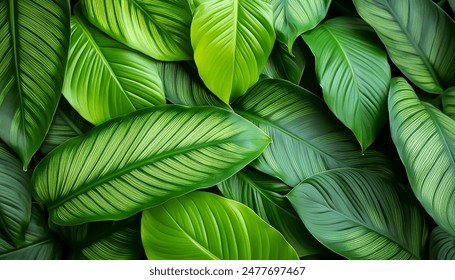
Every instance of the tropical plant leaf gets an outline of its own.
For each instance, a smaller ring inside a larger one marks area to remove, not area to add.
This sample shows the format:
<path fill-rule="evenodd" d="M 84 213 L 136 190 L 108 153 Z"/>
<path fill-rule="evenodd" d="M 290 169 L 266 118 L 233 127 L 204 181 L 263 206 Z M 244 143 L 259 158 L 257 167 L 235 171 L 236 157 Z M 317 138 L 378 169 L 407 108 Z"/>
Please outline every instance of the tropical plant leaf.
<path fill-rule="evenodd" d="M 287 48 L 284 44 L 277 41 L 275 45 L 263 71 L 263 75 L 264 74 L 271 78 L 284 79 L 298 85 L 302 77 L 306 63 L 306 60 L 303 54 L 303 44 L 302 40 L 298 40 L 296 44 L 294 44 L 292 54 L 288 52 Z"/>
<path fill-rule="evenodd" d="M 148 259 L 173 259 L 178 260 L 187 259 L 256 260 L 263 259 L 298 259 L 296 252 L 286 241 L 280 233 L 261 219 L 249 208 L 237 202 L 206 192 L 193 192 L 184 196 L 173 199 L 161 205 L 143 212 L 141 233 L 144 247 Z"/>
<path fill-rule="evenodd" d="M 86 132 L 93 127 L 93 126 L 80 116 L 78 112 L 73 109 L 65 98 L 61 98 L 56 112 L 50 128 L 42 145 L 40 148 L 40 152 L 46 154 L 58 146 L 62 144 L 66 141 L 74 137 L 79 136 Z"/>
<path fill-rule="evenodd" d="M 247 167 L 237 173 L 228 179 L 217 185 L 224 197 L 235 200 L 251 208 L 255 213 L 280 232 L 293 247 L 300 256 L 307 256 L 321 253 L 325 251 L 323 246 L 310 234 L 285 196 L 292 189 L 274 177 L 270 177 L 251 168 Z"/>
<path fill-rule="evenodd" d="M 273 26 L 273 13 L 271 3 L 261 0 L 211 0 L 201 2 L 196 8 L 191 26 L 191 41 L 194 51 L 194 58 L 200 76 L 208 88 L 227 104 L 245 93 L 251 86 L 257 82 L 271 52 L 275 41 L 275 34 Z"/>
<path fill-rule="evenodd" d="M 370 171 L 348 168 L 333 170 L 315 175 L 294 188 L 287 196 L 310 232 L 323 244 L 333 251 L 350 259 L 420 259 L 422 255 L 427 236 L 427 231 L 423 211 L 400 193 L 398 188 L 393 181 L 385 179 Z"/>
<path fill-rule="evenodd" d="M 410 85 L 402 78 L 393 78 L 391 85 L 388 103 L 391 135 L 405 168 L 413 192 L 425 209 L 436 222 L 440 226 L 450 234 L 455 235 L 455 216 L 450 214 L 455 212 L 455 122 L 432 105 L 420 101 Z"/>
<path fill-rule="evenodd" d="M 387 55 L 372 38 L 375 37 L 373 30 L 361 19 L 345 17 L 339 17 L 324 22 L 311 31 L 303 35 L 304 40 L 310 47 L 316 58 L 316 70 L 317 76 L 323 90 L 324 99 L 330 109 L 346 126 L 352 130 L 364 151 L 373 143 L 387 119 L 387 97 L 391 74 L 391 70 L 387 60 Z"/>
<path fill-rule="evenodd" d="M 312 29 L 318 25 L 325 17 L 328 11 L 331 1 L 332 0 L 321 0 L 317 1 L 307 0 L 272 0 L 274 16 L 274 25 L 277 35 L 277 39 L 284 44 L 291 50 L 295 41 L 299 35 Z"/>
<path fill-rule="evenodd" d="M 392 61 L 412 82 L 424 90 L 430 92 L 439 93 L 451 86 L 455 86 L 455 23 L 437 4 L 427 0 L 353 0 L 355 5 L 361 17 L 374 28 L 385 46 Z"/>
<path fill-rule="evenodd" d="M 31 207 L 30 180 L 29 173 L 22 171 L 22 163 L 0 139 L 0 234 L 3 230 L 5 239 L 9 240 L 12 245 L 21 246 L 25 241 L 25 236 L 31 217 Z"/>
<path fill-rule="evenodd" d="M 52 0 L 32 1 L 19 0 L 15 1 L 0 1 L 0 121 L 0 138 L 17 153 L 23 164 L 23 169 L 26 170 L 32 157 L 41 145 L 49 128 L 60 97 L 69 43 L 70 15 L 69 1 L 63 0 Z"/>
<path fill-rule="evenodd" d="M 439 227 L 435 227 L 430 236 L 430 247 L 429 251 L 430 255 L 430 259 L 437 260 L 455 260 L 455 237 L 452 236 Z"/>
<path fill-rule="evenodd" d="M 57 260 L 61 258 L 61 246 L 55 239 L 51 233 L 49 232 L 43 211 L 37 207 L 33 207 L 30 222 L 25 237 L 25 243 L 20 246 L 15 246 L 9 243 L 7 239 L 0 233 L 0 260 Z"/>
<path fill-rule="evenodd" d="M 452 8 L 452 12 L 453 10 L 455 14 L 455 0 L 450 0 L 448 1 L 450 5 L 450 7 Z"/>
<path fill-rule="evenodd" d="M 453 88 L 449 88 L 442 96 L 442 98 L 443 112 L 450 117 L 455 120 L 455 87 L 451 87 Z"/>
<path fill-rule="evenodd" d="M 188 60 L 192 59 L 192 51 L 190 41 L 190 27 L 192 16 L 191 10 L 188 1 L 174 0 L 101 0 L 81 0 L 81 7 L 86 17 L 91 23 L 114 39 L 130 47 L 156 59 L 166 61 Z"/>
<path fill-rule="evenodd" d="M 270 139 L 264 133 L 249 122 L 226 110 L 213 107 L 186 107 L 174 105 L 164 105 L 138 111 L 94 128 L 84 135 L 68 141 L 54 150 L 38 164 L 33 175 L 32 182 L 35 199 L 48 206 L 50 218 L 56 224 L 73 225 L 92 221 L 121 219 L 126 218 L 144 209 L 158 205 L 169 199 L 189 192 L 193 190 L 212 186 L 233 175 L 258 156 L 269 143 Z"/>
<path fill-rule="evenodd" d="M 258 83 L 244 96 L 238 99 L 233 105 L 234 110 L 239 114 L 252 122 L 269 135 L 272 139 L 272 144 L 263 152 L 259 158 L 251 163 L 252 166 L 265 173 L 281 179 L 285 183 L 292 187 L 314 174 L 335 168 L 344 167 L 353 167 L 373 169 L 387 176 L 393 176 L 387 167 L 387 160 L 381 155 L 374 151 L 368 151 L 363 157 L 357 142 L 351 133 L 331 114 L 321 99 L 309 92 L 287 81 L 267 79 Z"/>
<path fill-rule="evenodd" d="M 165 96 L 161 79 L 158 71 L 159 67 L 155 61 L 126 47 L 102 33 L 84 19 L 78 5 L 71 20 L 71 45 L 63 90 L 63 94 L 72 106 L 87 120 L 94 124 L 99 124 L 116 117 L 121 116 L 139 109 L 156 105 L 165 104 Z"/>

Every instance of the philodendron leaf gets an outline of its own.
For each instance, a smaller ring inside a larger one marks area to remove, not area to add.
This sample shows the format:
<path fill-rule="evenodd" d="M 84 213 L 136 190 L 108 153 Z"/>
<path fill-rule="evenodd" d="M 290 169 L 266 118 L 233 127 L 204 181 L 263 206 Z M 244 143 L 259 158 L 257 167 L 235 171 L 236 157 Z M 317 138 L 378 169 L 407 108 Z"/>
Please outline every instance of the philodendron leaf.
<path fill-rule="evenodd" d="M 345 17 L 339 17 L 324 22 L 311 31 L 302 36 L 314 54 L 316 61 L 316 73 L 324 94 L 324 99 L 330 109 L 346 126 L 352 130 L 360 144 L 363 151 L 374 142 L 379 132 L 387 120 L 387 96 L 391 75 L 391 71 L 385 51 L 371 38 L 375 38 L 374 31 L 361 19 Z"/>
<path fill-rule="evenodd" d="M 4 237 L 11 241 L 14 246 L 21 246 L 25 241 L 25 236 L 30 221 L 32 204 L 30 190 L 30 177 L 28 173 L 23 171 L 21 162 L 0 139 L 0 234 L 3 230 Z"/>
<path fill-rule="evenodd" d="M 443 112 L 450 117 L 455 120 L 455 87 L 451 87 L 453 88 L 449 88 L 442 96 L 442 98 Z"/>
<path fill-rule="evenodd" d="M 193 259 L 230 260 L 298 259 L 296 252 L 286 241 L 280 233 L 261 219 L 249 208 L 237 202 L 206 192 L 194 192 L 171 200 L 161 205 L 143 212 L 141 233 L 143 245 L 148 259 L 160 259 L 189 260 Z"/>
<path fill-rule="evenodd" d="M 0 233 L 0 260 L 56 260 L 61 259 L 61 246 L 50 232 L 47 226 L 47 222 L 45 218 L 45 213 L 37 207 L 33 207 L 31 217 L 30 223 L 27 229 L 25 237 L 25 242 L 20 246 L 15 246 L 9 243 L 5 236 Z"/>
<path fill-rule="evenodd" d="M 355 167 L 376 170 L 386 176 L 392 176 L 387 166 L 387 160 L 380 154 L 374 151 L 368 151 L 363 155 L 357 142 L 353 136 L 331 113 L 321 99 L 304 89 L 284 80 L 277 80 L 267 79 L 256 84 L 248 93 L 237 100 L 232 106 L 237 113 L 254 123 L 272 138 L 272 144 L 251 165 L 261 171 L 272 176 L 279 178 L 288 185 L 292 187 L 298 184 L 303 180 L 317 173 L 340 167 Z"/>
<path fill-rule="evenodd" d="M 455 23 L 437 4 L 427 0 L 353 0 L 355 5 L 361 17 L 374 28 L 385 46 L 392 61 L 411 81 L 425 91 L 439 93 L 448 87 L 455 85 Z"/>
<path fill-rule="evenodd" d="M 274 19 L 274 25 L 277 35 L 277 39 L 284 44 L 291 50 L 295 41 L 299 35 L 312 29 L 318 25 L 325 17 L 328 11 L 331 1 L 332 0 L 320 0 L 316 1 L 310 0 L 272 0 Z"/>
<path fill-rule="evenodd" d="M 429 247 L 430 259 L 437 260 L 455 260 L 455 237 L 449 234 L 439 227 L 435 227 L 430 236 L 430 243 Z"/>
<path fill-rule="evenodd" d="M 31 1 L 21 0 L 11 1 L 1 0 L 0 5 L 0 127 L 0 138 L 17 153 L 23 163 L 23 168 L 26 170 L 32 157 L 41 145 L 49 128 L 61 94 L 69 43 L 70 17 L 69 0 L 53 0 Z"/>
<path fill-rule="evenodd" d="M 245 93 L 251 86 L 257 82 L 275 43 L 275 33 L 273 27 L 273 15 L 271 3 L 261 0 L 209 0 L 201 2 L 196 8 L 191 26 L 191 41 L 194 51 L 194 58 L 200 76 L 208 88 L 227 104 Z"/>
<path fill-rule="evenodd" d="M 310 232 L 323 244 L 333 251 L 350 259 L 420 259 L 426 242 L 427 230 L 423 212 L 399 191 L 400 189 L 391 180 L 387 180 L 370 171 L 348 168 L 342 168 L 325 172 L 309 178 L 293 189 L 287 196 Z"/>
<path fill-rule="evenodd" d="M 171 198 L 202 188 L 208 187 L 218 183 L 233 175 L 258 156 L 270 142 L 269 137 L 252 124 L 237 115 L 226 110 L 213 107 L 186 107 L 174 105 L 165 105 L 141 110 L 96 127 L 84 135 L 68 141 L 54 150 L 38 164 L 33 175 L 32 182 L 35 199 L 48 207 L 50 218 L 56 224 L 73 225 L 92 221 L 121 219 L 126 218 L 144 209 L 158 205 Z"/>
<path fill-rule="evenodd" d="M 187 60 L 192 59 L 192 52 L 190 40 L 190 27 L 192 16 L 191 10 L 188 1 L 173 0 L 81 0 L 81 7 L 86 17 L 90 22 L 109 36 L 126 45 L 158 60 L 168 61 Z"/>
<path fill-rule="evenodd" d="M 157 62 L 150 58 L 124 46 L 101 32 L 84 19 L 78 5 L 71 20 L 71 45 L 63 90 L 63 94 L 72 106 L 87 120 L 96 125 L 115 117 L 123 115 L 139 109 L 156 105 L 165 104 L 165 96 Z"/>
<path fill-rule="evenodd" d="M 217 185 L 224 197 L 238 201 L 246 205 L 255 211 L 259 216 L 276 229 L 281 232 L 288 242 L 290 243 L 300 256 L 307 256 L 321 253 L 325 251 L 323 247 L 308 231 L 285 196 L 292 189 L 278 179 L 259 172 L 251 168 L 247 167 L 228 179 Z"/>
<path fill-rule="evenodd" d="M 420 101 L 410 85 L 402 78 L 393 78 L 391 84 L 388 103 L 391 135 L 400 157 L 406 169 L 407 176 L 414 193 L 425 209 L 436 222 L 440 226 L 450 234 L 455 235 L 455 216 L 450 213 L 455 213 L 455 121 L 444 114 L 432 105 Z"/>

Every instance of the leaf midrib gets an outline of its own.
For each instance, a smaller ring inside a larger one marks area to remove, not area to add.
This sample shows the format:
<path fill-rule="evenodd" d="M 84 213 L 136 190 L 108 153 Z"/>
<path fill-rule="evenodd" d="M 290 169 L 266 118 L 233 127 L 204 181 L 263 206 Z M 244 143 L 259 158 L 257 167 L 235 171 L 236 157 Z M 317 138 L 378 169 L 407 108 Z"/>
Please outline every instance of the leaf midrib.
<path fill-rule="evenodd" d="M 26 250 L 29 248 L 35 247 L 43 245 L 47 243 L 52 243 L 54 240 L 50 238 L 48 238 L 46 239 L 40 240 L 36 242 L 31 243 L 19 248 L 15 248 L 2 254 L 0 254 L 0 257 L 4 257 L 18 252 Z"/>

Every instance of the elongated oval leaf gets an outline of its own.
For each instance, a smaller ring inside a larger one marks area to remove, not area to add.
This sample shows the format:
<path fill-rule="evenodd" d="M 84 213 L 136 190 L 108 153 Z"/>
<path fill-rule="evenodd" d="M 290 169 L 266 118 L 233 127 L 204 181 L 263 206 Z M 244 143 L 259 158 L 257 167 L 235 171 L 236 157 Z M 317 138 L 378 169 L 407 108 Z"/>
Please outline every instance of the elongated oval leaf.
<path fill-rule="evenodd" d="M 391 181 L 380 177 L 372 172 L 349 168 L 343 168 L 315 175 L 293 189 L 287 196 L 311 233 L 322 243 L 333 251 L 350 259 L 419 259 L 422 255 L 427 236 L 427 230 L 423 213 L 416 205 L 410 203 L 408 199 L 398 192 L 398 187 Z"/>
<path fill-rule="evenodd" d="M 91 23 L 114 39 L 130 47 L 156 59 L 165 61 L 188 60 L 192 59 L 192 51 L 190 41 L 190 27 L 192 16 L 190 7 L 188 1 L 174 0 L 81 0 L 83 13 Z"/>
<path fill-rule="evenodd" d="M 286 81 L 269 79 L 259 82 L 249 92 L 234 103 L 233 107 L 236 112 L 252 122 L 267 133 L 272 139 L 272 143 L 256 161 L 252 162 L 252 166 L 265 173 L 278 178 L 291 187 L 297 185 L 303 180 L 317 173 L 334 168 L 345 167 L 357 167 L 377 170 L 387 176 L 391 174 L 387 167 L 387 160 L 375 151 L 368 151 L 363 157 L 357 142 L 350 132 L 331 114 L 321 99 L 306 90 Z"/>
<path fill-rule="evenodd" d="M 161 205 L 143 212 L 141 233 L 144 247 L 148 259 L 214 259 L 231 260 L 298 259 L 297 255 L 293 248 L 288 244 L 281 234 L 261 219 L 249 208 L 237 202 L 206 192 L 193 192 L 184 196 L 173 199 Z"/>
<path fill-rule="evenodd" d="M 18 154 L 23 163 L 23 169 L 27 168 L 32 157 L 40 146 L 49 128 L 61 94 L 69 43 L 70 15 L 69 2 L 65 0 L 53 0 L 31 1 L 21 0 L 11 1 L 1 0 L 0 5 L 0 122 L 0 138 Z"/>
<path fill-rule="evenodd" d="M 387 119 L 387 96 L 391 75 L 391 71 L 387 59 L 386 53 L 370 38 L 375 37 L 373 31 L 360 19 L 344 17 L 339 17 L 325 22 L 303 36 L 316 58 L 316 72 L 323 91 L 325 101 L 331 110 L 346 126 L 352 130 L 364 151 L 376 138 Z"/>
<path fill-rule="evenodd" d="M 455 87 L 451 87 L 453 88 L 449 88 L 442 96 L 443 112 L 450 117 L 455 120 Z"/>
<path fill-rule="evenodd" d="M 272 0 L 274 15 L 274 25 L 277 35 L 277 39 L 288 46 L 288 49 L 291 50 L 296 39 L 299 35 L 312 29 L 318 25 L 325 17 L 328 11 L 331 1 L 332 0 L 320 0 L 316 1 L 310 0 Z"/>
<path fill-rule="evenodd" d="M 387 49 L 389 56 L 396 66 L 415 84 L 427 92 L 442 92 L 445 88 L 455 85 L 455 23 L 441 8 L 431 1 L 425 0 L 354 0 L 355 5 L 361 17 L 374 28 Z"/>
<path fill-rule="evenodd" d="M 100 124 L 112 118 L 126 114 L 139 109 L 165 103 L 165 99 L 163 87 L 158 70 L 158 66 L 155 61 L 126 47 L 102 33 L 85 20 L 77 6 L 75 14 L 71 20 L 71 44 L 63 91 L 64 96 L 75 109 L 87 120 L 94 124 Z"/>
<path fill-rule="evenodd" d="M 429 248 L 430 255 L 430 259 L 439 260 L 455 260 L 455 237 L 454 237 L 447 233 L 440 227 L 436 227 L 432 232 L 430 236 L 430 250 Z"/>
<path fill-rule="evenodd" d="M 389 114 L 391 135 L 405 168 L 410 183 L 415 195 L 428 213 L 432 216 L 436 223 L 449 233 L 455 236 L 455 216 L 447 213 L 455 213 L 455 122 L 432 105 L 420 101 L 410 85 L 402 78 L 393 78 L 389 95 Z"/>
<path fill-rule="evenodd" d="M 22 164 L 0 139 L 0 231 L 5 233 L 4 237 L 11 241 L 13 245 L 20 246 L 25 242 L 25 235 L 30 221 L 31 213 L 31 203 L 32 205 L 30 190 L 30 178 L 28 173 L 22 170 Z"/>
<path fill-rule="evenodd" d="M 191 41 L 194 51 L 194 58 L 200 76 L 208 88 L 227 104 L 245 93 L 252 85 L 258 81 L 260 75 L 273 48 L 275 37 L 273 26 L 273 15 L 271 3 L 260 0 L 210 0 L 201 2 L 196 8 L 191 26 Z"/>
<path fill-rule="evenodd" d="M 138 111 L 94 128 L 83 136 L 68 141 L 54 150 L 36 166 L 32 181 L 35 200 L 47 205 L 51 220 L 56 223 L 69 225 L 101 220 L 123 219 L 146 208 L 155 206 L 169 199 L 189 192 L 196 189 L 212 186 L 233 175 L 260 154 L 270 141 L 266 135 L 252 124 L 233 113 L 222 109 L 206 107 L 195 107 L 191 108 L 174 105 L 164 105 Z"/>
<path fill-rule="evenodd" d="M 324 252 L 324 248 L 314 238 L 308 231 L 285 196 L 292 189 L 276 178 L 268 176 L 253 169 L 247 167 L 237 173 L 233 176 L 217 185 L 224 197 L 238 201 L 246 205 L 255 211 L 259 216 L 276 229 L 281 232 L 286 239 L 293 247 L 300 256 L 307 256 L 317 254 Z"/>

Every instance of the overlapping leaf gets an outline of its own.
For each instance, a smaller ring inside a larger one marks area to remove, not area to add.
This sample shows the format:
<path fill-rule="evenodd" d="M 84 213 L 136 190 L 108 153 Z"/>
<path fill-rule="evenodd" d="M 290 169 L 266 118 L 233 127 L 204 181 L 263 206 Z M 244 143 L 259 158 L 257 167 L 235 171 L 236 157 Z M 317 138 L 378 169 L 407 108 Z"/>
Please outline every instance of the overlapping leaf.
<path fill-rule="evenodd" d="M 415 195 L 429 214 L 433 217 L 437 224 L 450 234 L 455 235 L 455 216 L 449 213 L 455 213 L 455 122 L 432 105 L 420 101 L 410 85 L 402 78 L 393 78 L 389 95 L 389 114 L 391 135 L 405 168 L 410 184 Z"/>
<path fill-rule="evenodd" d="M 436 227 L 432 232 L 430 236 L 430 243 L 429 247 L 430 259 L 439 260 L 455 260 L 455 237 L 454 237 L 447 233 L 440 227 Z"/>
<path fill-rule="evenodd" d="M 60 97 L 64 75 L 69 42 L 70 16 L 69 2 L 65 0 L 53 0 L 31 1 L 21 0 L 11 1 L 1 0 L 0 5 L 0 120 L 0 138 L 17 153 L 23 163 L 23 169 L 27 168 L 32 157 L 40 146 L 50 125 Z"/>
<path fill-rule="evenodd" d="M 449 88 L 442 96 L 442 98 L 443 112 L 450 117 L 455 120 L 455 87 L 451 87 L 453 88 Z"/>
<path fill-rule="evenodd" d="M 167 259 L 182 260 L 196 259 L 227 260 L 298 259 L 296 252 L 286 241 L 280 233 L 261 219 L 249 208 L 237 202 L 206 192 L 193 192 L 184 196 L 173 199 L 161 205 L 143 212 L 141 233 L 144 247 L 148 259 Z"/>

